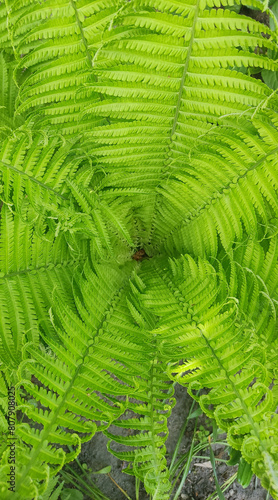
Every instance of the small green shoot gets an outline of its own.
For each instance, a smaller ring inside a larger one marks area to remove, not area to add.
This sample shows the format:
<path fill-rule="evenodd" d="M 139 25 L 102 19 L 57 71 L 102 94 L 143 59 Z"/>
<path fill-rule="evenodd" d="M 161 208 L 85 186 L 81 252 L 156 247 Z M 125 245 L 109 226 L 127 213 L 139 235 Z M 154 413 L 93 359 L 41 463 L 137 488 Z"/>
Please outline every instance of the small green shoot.
<path fill-rule="evenodd" d="M 215 481 L 216 489 L 218 496 L 219 500 L 225 500 L 225 498 L 221 489 L 220 485 L 218 481 L 216 469 L 215 458 L 213 450 L 211 444 L 211 442 L 210 435 L 208 441 L 209 444 L 210 458 L 213 470 L 214 479 Z"/>

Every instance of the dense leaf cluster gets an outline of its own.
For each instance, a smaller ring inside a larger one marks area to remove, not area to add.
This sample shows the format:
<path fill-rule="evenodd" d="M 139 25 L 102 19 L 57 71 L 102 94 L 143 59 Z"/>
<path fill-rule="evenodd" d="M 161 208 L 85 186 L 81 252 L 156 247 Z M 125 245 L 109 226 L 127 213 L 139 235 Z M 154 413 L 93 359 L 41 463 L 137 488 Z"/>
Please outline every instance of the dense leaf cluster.
<path fill-rule="evenodd" d="M 169 500 L 170 481 L 166 458 L 167 421 L 174 405 L 174 383 L 185 385 L 201 407 L 227 434 L 228 443 L 248 464 L 274 498 L 278 498 L 277 338 L 278 232 L 278 98 L 275 91 L 253 75 L 265 75 L 265 81 L 274 81 L 277 68 L 277 21 L 272 11 L 258 0 L 247 1 L 249 8 L 266 11 L 270 18 L 270 27 L 240 13 L 243 0 L 118 0 L 7 0 L 0 2 L 0 139 L 0 310 L 0 428 L 6 438 L 9 434 L 7 397 L 9 387 L 15 386 L 18 409 L 15 491 L 9 490 L 10 452 L 7 439 L 1 440 L 0 499 L 48 499 L 55 474 L 78 455 L 82 444 L 100 430 L 109 437 L 109 451 L 129 464 L 124 471 L 141 479 L 153 500 Z"/>

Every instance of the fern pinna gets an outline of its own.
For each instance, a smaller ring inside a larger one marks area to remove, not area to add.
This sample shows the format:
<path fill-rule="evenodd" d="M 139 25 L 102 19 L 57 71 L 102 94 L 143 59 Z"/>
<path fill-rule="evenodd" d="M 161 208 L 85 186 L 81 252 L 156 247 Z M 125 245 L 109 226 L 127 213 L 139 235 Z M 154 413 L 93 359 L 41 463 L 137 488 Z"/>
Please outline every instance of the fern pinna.
<path fill-rule="evenodd" d="M 1 205 L 0 236 L 0 344 L 1 368 L 0 391 L 0 425 L 4 438 L 1 443 L 0 490 L 2 499 L 48 499 L 58 471 L 80 453 L 81 445 L 99 431 L 109 437 L 108 450 L 127 464 L 125 472 L 144 481 L 145 489 L 153 500 L 169 500 L 171 483 L 166 457 L 167 420 L 175 404 L 174 383 L 180 383 L 226 434 L 229 445 L 253 471 L 274 498 L 278 498 L 277 342 L 278 226 L 278 131 L 278 97 L 274 90 L 253 74 L 274 75 L 277 70 L 277 19 L 265 2 L 230 0 L 130 0 L 6 0 L 0 2 L 0 111 L 1 121 L 0 180 Z M 14 386 L 18 411 L 15 480 L 7 483 L 10 467 L 8 398 L 9 388 Z M 270 28 L 239 12 L 245 6 L 268 13 Z M 131 257 L 142 247 L 148 258 L 138 261 Z M 122 429 L 134 430 L 129 436 Z"/>

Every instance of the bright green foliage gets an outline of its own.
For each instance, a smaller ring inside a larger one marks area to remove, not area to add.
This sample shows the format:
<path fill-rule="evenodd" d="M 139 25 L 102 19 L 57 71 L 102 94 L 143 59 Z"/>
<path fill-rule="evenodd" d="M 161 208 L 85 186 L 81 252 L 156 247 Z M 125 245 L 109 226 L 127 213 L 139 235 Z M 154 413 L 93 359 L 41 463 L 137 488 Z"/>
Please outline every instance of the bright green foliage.
<path fill-rule="evenodd" d="M 22 68 L 24 68 L 24 75 L 18 98 L 18 112 L 24 112 L 36 109 L 36 114 L 47 115 L 50 123 L 66 133 L 78 133 L 92 127 L 92 120 L 83 120 L 80 124 L 79 115 L 87 103 L 99 98 L 93 88 L 85 88 L 89 83 L 93 83 L 95 79 L 92 73 L 92 60 L 102 38 L 103 31 L 113 20 L 119 7 L 116 2 L 109 0 L 94 1 L 74 0 L 49 0 L 43 6 L 35 0 L 27 1 L 9 0 L 8 19 L 8 25 L 12 33 L 12 40 L 18 62 L 16 75 L 20 80 Z"/>
<path fill-rule="evenodd" d="M 15 117 L 15 102 L 17 95 L 17 89 L 13 79 L 14 59 L 4 52 L 0 52 L 0 79 L 1 83 L 0 92 L 0 138 L 1 136 L 1 132 L 11 129 L 21 124 L 22 120 L 19 116 Z"/>
<path fill-rule="evenodd" d="M 228 443 L 236 449 L 241 449 L 243 456 L 250 462 L 255 447 L 261 449 L 263 455 L 257 454 L 255 465 L 257 472 L 262 463 L 264 470 L 277 467 L 275 447 L 275 432 L 269 434 L 269 442 L 265 442 L 261 431 L 266 432 L 267 424 L 262 426 L 263 415 L 276 409 L 278 401 L 277 396 L 270 391 L 268 387 L 272 377 L 264 366 L 267 354 L 264 347 L 273 340 L 276 314 L 270 297 L 262 293 L 262 284 L 257 278 L 241 268 L 236 274 L 239 300 L 232 296 L 232 288 L 225 279 L 225 269 L 220 268 L 218 273 L 205 261 L 199 261 L 198 265 L 189 257 L 170 262 L 170 267 L 152 266 L 152 272 L 145 270 L 146 282 L 141 298 L 142 305 L 156 315 L 158 320 L 153 332 L 161 340 L 161 356 L 166 360 L 173 359 L 166 369 L 170 377 L 182 384 L 188 385 L 190 394 L 194 397 L 197 391 L 204 388 L 212 389 L 206 394 L 201 395 L 198 399 L 204 412 L 215 418 L 220 428 L 228 432 Z M 271 479 L 263 475 L 262 480 L 267 488 Z M 274 431 L 277 425 L 274 420 L 267 425 L 272 425 Z M 241 291 L 247 281 L 244 295 Z M 186 360 L 181 364 L 180 359 Z"/>
<path fill-rule="evenodd" d="M 19 398 L 19 404 L 25 405 L 25 399 L 30 397 L 38 403 L 34 406 L 30 406 L 26 412 L 28 420 L 41 424 L 42 430 L 23 424 L 17 426 L 17 432 L 24 442 L 31 445 L 31 451 L 22 452 L 22 460 L 26 467 L 19 476 L 18 481 L 20 494 L 28 495 L 31 480 L 42 479 L 42 472 L 46 474 L 46 464 L 50 464 L 55 472 L 65 463 L 72 460 L 80 451 L 80 443 L 90 439 L 96 429 L 96 424 L 92 421 L 101 421 L 100 429 L 104 428 L 123 411 L 123 404 L 115 402 L 108 395 L 113 391 L 114 395 L 124 395 L 133 390 L 134 383 L 132 365 L 132 355 L 130 355 L 131 375 L 125 368 L 114 366 L 115 362 L 111 359 L 104 328 L 106 320 L 112 313 L 125 289 L 126 275 L 130 273 L 128 267 L 121 272 L 99 266 L 97 276 L 85 265 L 84 270 L 88 276 L 88 282 L 81 287 L 82 297 L 90 296 L 89 292 L 100 289 L 99 299 L 91 316 L 77 296 L 76 301 L 79 311 L 86 320 L 85 325 L 66 304 L 55 297 L 56 311 L 62 329 L 56 326 L 57 340 L 48 339 L 48 349 L 42 348 L 37 349 L 34 342 L 27 343 L 24 353 L 25 362 L 23 362 L 20 372 L 19 381 L 24 390 Z M 118 347 L 111 345 L 111 357 L 122 360 L 125 350 L 120 343 Z M 103 374 L 102 371 L 104 366 L 114 372 L 125 384 L 117 383 L 109 373 Z M 134 351 L 134 358 L 138 360 L 139 352 L 143 348 L 137 345 L 128 345 L 129 350 Z M 40 386 L 28 383 L 31 372 L 44 385 Z M 75 445 L 75 452 L 65 455 L 62 445 Z M 61 445 L 60 449 L 52 447 L 54 443 Z M 96 396 L 96 389 L 103 395 Z M 81 421 L 79 415 L 88 421 Z M 65 336 L 64 328 L 68 332 Z M 143 367 L 140 373 L 144 373 Z"/>
<path fill-rule="evenodd" d="M 152 500 L 169 500 L 170 478 L 166 456 L 167 420 L 174 406 L 174 383 L 180 383 L 226 434 L 229 445 L 241 456 L 274 498 L 278 499 L 277 341 L 278 229 L 278 100 L 276 92 L 252 74 L 277 75 L 277 33 L 274 15 L 266 9 L 271 18 L 270 28 L 239 12 L 239 1 L 181 0 L 7 0 L 0 2 L 0 289 L 0 430 L 7 436 L 7 387 L 15 386 L 19 412 L 17 430 L 16 492 L 9 492 L 6 479 L 10 469 L 7 439 L 0 444 L 0 498 L 6 500 L 47 500 L 55 486 L 55 474 L 78 455 L 82 444 L 99 431 L 109 437 L 108 450 L 127 464 L 125 472 L 142 480 Z M 131 257 L 144 247 L 146 258 L 137 262 Z M 263 10 L 261 2 L 249 0 L 249 8 Z"/>
<path fill-rule="evenodd" d="M 180 167 L 177 162 L 173 167 L 171 177 L 161 183 L 157 190 L 160 200 L 156 218 L 153 222 L 153 230 L 152 243 L 155 247 L 167 249 L 167 253 L 180 252 L 189 252 L 195 255 L 217 255 L 219 243 L 221 243 L 225 250 L 229 251 L 233 242 L 242 240 L 244 234 L 254 238 L 270 237 L 275 231 L 275 223 L 278 214 L 277 189 L 278 134 L 276 130 L 277 116 L 271 121 L 264 122 L 259 120 L 253 120 L 255 128 L 248 130 L 243 128 L 240 121 L 232 121 L 219 132 L 217 128 L 201 137 L 198 148 L 192 150 L 189 161 L 184 161 Z"/>
<path fill-rule="evenodd" d="M 1 283 L 0 292 L 1 314 L 0 322 L 1 340 L 0 344 L 2 367 L 6 370 L 15 369 L 22 358 L 22 348 L 27 340 L 37 344 L 39 339 L 39 329 L 48 339 L 53 336 L 51 321 L 47 312 L 53 301 L 53 290 L 58 287 L 66 294 L 70 286 L 74 269 L 87 258 L 87 241 L 76 243 L 75 251 L 71 252 L 63 234 L 56 237 L 49 229 L 40 235 L 36 234 L 30 225 L 23 222 L 19 215 L 13 215 L 7 206 L 2 206 L 1 213 Z"/>

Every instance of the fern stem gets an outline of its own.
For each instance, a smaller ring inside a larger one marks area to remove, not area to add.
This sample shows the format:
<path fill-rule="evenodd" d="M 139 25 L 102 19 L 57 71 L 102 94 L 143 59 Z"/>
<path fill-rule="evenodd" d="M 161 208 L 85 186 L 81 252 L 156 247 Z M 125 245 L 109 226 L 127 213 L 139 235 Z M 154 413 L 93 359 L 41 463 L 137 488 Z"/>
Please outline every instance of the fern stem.
<path fill-rule="evenodd" d="M 80 33 L 84 47 L 85 47 L 86 55 L 89 65 L 90 68 L 92 68 L 92 58 L 90 53 L 85 35 L 83 29 L 82 24 L 79 17 L 78 10 L 77 8 L 74 0 L 70 0 L 70 3 L 75 12 L 76 22 L 80 31 Z"/>
<path fill-rule="evenodd" d="M 33 182 L 39 185 L 44 188 L 44 189 L 52 192 L 57 196 L 67 201 L 69 200 L 69 199 L 62 195 L 54 189 L 40 181 L 23 171 L 21 171 L 14 166 L 10 164 L 8 164 L 2 160 L 0 160 L 1 163 L 6 167 L 20 175 L 27 178 Z"/>
<path fill-rule="evenodd" d="M 175 133 L 179 114 L 182 101 L 182 97 L 183 89 L 188 70 L 194 39 L 197 20 L 198 18 L 200 4 L 200 0 L 197 0 L 196 6 L 195 7 L 195 11 L 192 28 L 190 41 L 185 62 L 184 68 L 179 91 L 177 104 L 176 109 L 174 120 L 171 132 L 171 139 Z"/>
<path fill-rule="evenodd" d="M 65 266 L 70 267 L 71 265 L 82 264 L 80 263 L 85 263 L 86 259 L 85 257 L 81 257 L 83 258 L 79 260 L 74 260 L 70 261 L 66 260 L 63 262 L 59 262 L 55 265 L 52 267 L 53 264 L 52 261 L 44 266 L 27 268 L 23 270 L 15 271 L 1 276 L 1 279 L 4 279 L 8 280 L 17 276 L 23 275 L 27 275 L 31 273 L 33 274 L 41 271 L 49 269 L 53 269 Z"/>
<path fill-rule="evenodd" d="M 199 11 L 200 5 L 200 0 L 197 0 L 191 33 L 191 35 L 184 67 L 183 74 L 181 80 L 176 106 L 176 110 L 172 127 L 170 134 L 170 141 L 164 162 L 164 167 L 161 168 L 161 176 L 165 175 L 165 170 L 167 170 L 168 162 L 170 156 L 171 150 L 171 142 L 176 130 L 180 109 L 182 102 L 182 97 L 183 89 L 188 70 L 188 68 L 194 40 L 196 25 L 198 18 Z M 153 214 L 151 222 L 150 222 L 148 239 L 150 239 L 152 233 L 154 228 L 154 221 L 156 216 L 157 208 L 157 199 L 159 193 L 155 192 L 155 198 L 153 204 Z M 156 187 L 161 183 L 159 181 Z"/>

